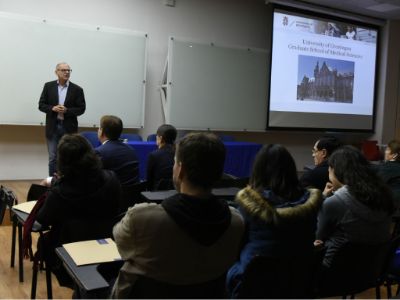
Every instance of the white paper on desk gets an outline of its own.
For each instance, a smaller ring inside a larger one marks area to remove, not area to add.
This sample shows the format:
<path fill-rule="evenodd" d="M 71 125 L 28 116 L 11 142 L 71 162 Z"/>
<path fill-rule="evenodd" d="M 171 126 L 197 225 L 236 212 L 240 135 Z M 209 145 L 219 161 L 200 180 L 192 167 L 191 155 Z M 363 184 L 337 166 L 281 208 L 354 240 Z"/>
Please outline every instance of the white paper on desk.
<path fill-rule="evenodd" d="M 77 266 L 89 264 L 101 263 L 105 262 L 109 262 L 122 259 L 118 251 L 115 242 L 110 238 L 106 239 L 92 240 L 63 244 L 63 246 L 68 253 L 71 257 Z"/>
<path fill-rule="evenodd" d="M 37 201 L 36 200 L 34 201 L 29 201 L 18 204 L 13 206 L 12 208 L 26 213 L 29 214 L 31 212 Z"/>

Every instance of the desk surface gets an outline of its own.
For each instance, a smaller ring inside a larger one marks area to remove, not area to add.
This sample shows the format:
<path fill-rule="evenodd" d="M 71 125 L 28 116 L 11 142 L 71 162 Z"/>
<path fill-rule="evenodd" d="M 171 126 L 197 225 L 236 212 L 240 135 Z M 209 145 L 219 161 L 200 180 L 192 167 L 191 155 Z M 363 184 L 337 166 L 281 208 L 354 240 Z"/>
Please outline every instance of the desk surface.
<path fill-rule="evenodd" d="M 71 257 L 63 247 L 59 247 L 55 249 L 56 253 L 59 257 L 63 263 L 67 271 L 72 278 L 78 285 L 79 287 L 88 292 L 108 288 L 109 286 L 108 282 L 104 279 L 98 271 L 99 264 L 86 265 L 82 266 L 77 266 L 74 262 Z"/>
<path fill-rule="evenodd" d="M 165 199 L 174 195 L 177 194 L 177 190 L 169 190 L 167 191 L 142 192 L 141 194 L 147 201 L 160 202 Z M 236 187 L 230 187 L 226 188 L 217 188 L 212 190 L 212 193 L 217 196 L 223 198 L 233 199 L 237 193 L 240 189 Z"/>
<path fill-rule="evenodd" d="M 11 210 L 14 216 L 16 217 L 18 222 L 22 224 L 24 224 L 27 219 L 29 215 L 29 214 L 13 208 L 11 208 Z M 46 228 L 42 228 L 42 225 L 36 221 L 35 221 L 32 228 L 32 231 L 36 232 L 44 230 L 48 229 Z"/>

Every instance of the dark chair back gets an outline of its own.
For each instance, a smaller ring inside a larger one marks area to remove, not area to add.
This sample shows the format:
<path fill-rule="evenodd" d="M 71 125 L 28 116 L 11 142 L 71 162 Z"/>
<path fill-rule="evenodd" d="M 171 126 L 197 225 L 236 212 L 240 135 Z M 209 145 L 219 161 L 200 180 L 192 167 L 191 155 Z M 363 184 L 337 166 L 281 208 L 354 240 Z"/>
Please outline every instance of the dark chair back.
<path fill-rule="evenodd" d="M 143 202 L 142 195 L 141 197 L 141 192 L 146 190 L 147 184 L 146 180 L 138 183 L 131 185 L 122 186 L 122 189 L 121 202 L 119 206 L 119 212 L 121 213 L 125 212 L 128 208 L 138 203 Z"/>
<path fill-rule="evenodd" d="M 28 191 L 27 197 L 27 201 L 29 201 L 38 200 L 48 189 L 48 187 L 42 185 L 36 184 L 31 184 L 30 188 Z"/>
<path fill-rule="evenodd" d="M 367 244 L 358 244 L 348 243 L 337 250 L 331 261 L 330 267 L 322 266 L 319 273 L 317 287 L 317 293 L 318 297 L 331 297 L 338 296 L 353 295 L 375 286 L 385 266 L 388 252 L 390 248 L 391 241 L 384 243 L 371 245 Z"/>
<path fill-rule="evenodd" d="M 306 255 L 295 255 L 289 257 L 277 257 L 255 256 L 247 266 L 243 274 L 241 285 L 236 296 L 238 298 L 263 299 L 276 298 L 274 299 L 283 298 L 291 299 L 294 298 L 311 298 L 313 294 L 314 280 L 318 257 L 318 253 L 310 253 Z"/>
<path fill-rule="evenodd" d="M 175 189 L 172 178 L 166 179 L 167 178 L 163 178 L 157 182 L 153 191 L 162 191 L 171 190 Z"/>
<path fill-rule="evenodd" d="M 114 171 L 122 186 L 132 185 L 139 182 L 139 162 L 137 161 L 125 161 L 124 163 L 117 166 L 113 166 L 112 170 Z"/>
<path fill-rule="evenodd" d="M 219 299 L 226 298 L 225 291 L 225 273 L 224 275 L 216 279 L 202 283 L 189 285 L 175 285 L 159 281 L 142 276 L 137 280 L 133 286 L 131 294 L 128 298 L 157 299 Z"/>
<path fill-rule="evenodd" d="M 230 174 L 224 173 L 222 177 L 214 186 L 214 188 L 220 188 L 233 187 L 242 188 L 246 187 L 249 181 L 249 178 L 247 177 L 241 178 L 234 176 Z"/>

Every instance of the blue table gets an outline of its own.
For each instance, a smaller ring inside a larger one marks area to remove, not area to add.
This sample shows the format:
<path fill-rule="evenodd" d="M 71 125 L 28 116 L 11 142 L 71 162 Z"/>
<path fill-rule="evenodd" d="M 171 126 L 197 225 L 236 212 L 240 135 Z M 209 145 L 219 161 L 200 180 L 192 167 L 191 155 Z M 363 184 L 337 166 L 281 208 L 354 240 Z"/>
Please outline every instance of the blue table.
<path fill-rule="evenodd" d="M 138 157 L 139 161 L 139 176 L 141 180 L 145 180 L 146 178 L 147 160 L 149 153 L 156 150 L 157 148 L 156 142 L 136 141 L 128 141 L 127 144 L 134 148 Z"/>
<path fill-rule="evenodd" d="M 226 149 L 226 156 L 224 170 L 225 173 L 233 175 L 240 178 L 249 177 L 250 175 L 254 159 L 259 150 L 261 149 L 262 145 L 257 143 L 243 142 L 224 142 Z"/>
<path fill-rule="evenodd" d="M 226 149 L 226 158 L 225 163 L 224 172 L 235 176 L 241 178 L 250 176 L 252 166 L 255 156 L 262 146 L 261 144 L 246 142 L 224 142 Z M 157 149 L 156 142 L 134 141 L 129 141 L 126 143 L 136 150 L 137 155 L 139 160 L 139 174 L 141 179 L 146 179 L 146 174 L 147 158 L 149 153 Z"/>

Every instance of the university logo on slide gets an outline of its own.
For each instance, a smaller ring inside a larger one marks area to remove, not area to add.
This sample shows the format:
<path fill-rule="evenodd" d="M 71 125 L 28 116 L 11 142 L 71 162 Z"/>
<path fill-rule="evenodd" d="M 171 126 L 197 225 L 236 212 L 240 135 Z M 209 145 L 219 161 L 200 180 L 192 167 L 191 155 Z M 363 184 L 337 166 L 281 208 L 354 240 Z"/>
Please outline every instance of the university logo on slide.
<path fill-rule="evenodd" d="M 288 17 L 286 16 L 283 17 L 283 22 L 282 22 L 284 26 L 287 26 L 288 24 Z"/>

